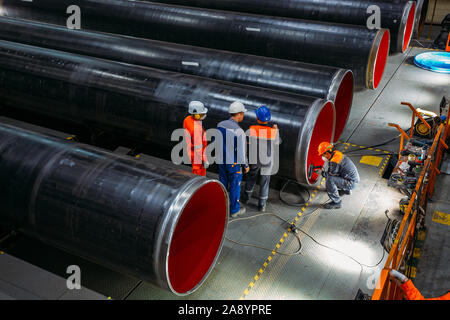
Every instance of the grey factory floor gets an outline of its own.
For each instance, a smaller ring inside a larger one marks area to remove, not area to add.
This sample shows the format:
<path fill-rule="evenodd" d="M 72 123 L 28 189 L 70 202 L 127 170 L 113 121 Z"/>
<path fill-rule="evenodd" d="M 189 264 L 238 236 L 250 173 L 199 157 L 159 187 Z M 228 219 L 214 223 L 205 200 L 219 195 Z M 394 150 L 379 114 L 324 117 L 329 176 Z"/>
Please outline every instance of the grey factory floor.
<path fill-rule="evenodd" d="M 302 246 L 300 254 L 286 255 L 280 253 L 295 253 L 299 247 L 299 241 L 288 229 L 288 225 L 280 219 L 269 215 L 230 222 L 226 235 L 229 240 L 258 245 L 268 249 L 248 247 L 226 240 L 216 266 L 204 284 L 192 295 L 179 297 L 151 285 L 107 269 L 20 235 L 0 247 L 0 299 L 214 299 L 225 300 L 248 299 L 354 299 L 359 289 L 370 295 L 373 291 L 387 255 L 380 243 L 387 219 L 384 211 L 389 210 L 389 216 L 400 218 L 398 214 L 399 201 L 404 195 L 388 186 L 382 175 L 388 159 L 387 153 L 398 150 L 398 140 L 377 150 L 359 150 L 363 146 L 373 145 L 388 140 L 397 135 L 397 130 L 386 125 L 393 120 L 404 128 L 409 128 L 411 120 L 411 110 L 399 103 L 406 101 L 417 107 L 436 112 L 443 96 L 450 96 L 450 75 L 442 75 L 419 69 L 412 65 L 412 57 L 426 50 L 413 47 L 404 55 L 396 54 L 389 58 L 385 76 L 377 91 L 362 90 L 355 93 L 353 108 L 339 147 L 344 151 L 358 150 L 349 154 L 358 167 L 362 181 L 352 195 L 344 198 L 342 209 L 327 211 L 320 207 L 328 198 L 322 186 L 310 190 L 310 200 L 306 205 L 288 206 L 279 200 L 279 191 L 271 190 L 267 213 L 274 213 L 289 221 L 297 220 L 297 226 L 303 231 L 298 234 Z M 428 230 L 415 280 L 420 290 L 427 296 L 439 295 L 450 289 L 448 269 L 449 253 L 449 226 L 436 218 L 435 211 L 450 214 L 449 175 L 442 174 L 437 182 L 435 199 L 430 205 L 427 220 Z M 66 286 L 66 268 L 70 265 L 80 265 L 82 290 L 68 290 Z M 257 214 L 253 199 L 244 218 Z M 284 194 L 289 201 L 297 200 L 292 195 Z M 295 191 L 296 186 L 290 185 L 286 191 Z M 362 159 L 363 154 L 372 156 Z M 281 251 L 274 254 L 272 250 Z"/>

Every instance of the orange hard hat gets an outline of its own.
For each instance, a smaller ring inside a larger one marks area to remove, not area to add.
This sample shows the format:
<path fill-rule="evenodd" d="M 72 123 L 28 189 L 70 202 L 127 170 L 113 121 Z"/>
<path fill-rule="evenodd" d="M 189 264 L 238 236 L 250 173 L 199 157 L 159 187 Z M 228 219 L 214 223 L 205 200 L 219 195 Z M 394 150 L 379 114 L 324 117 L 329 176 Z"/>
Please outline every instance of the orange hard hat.
<path fill-rule="evenodd" d="M 331 143 L 327 142 L 323 142 L 319 145 L 318 150 L 319 156 L 321 156 L 328 151 L 331 151 L 333 147 L 333 145 Z"/>

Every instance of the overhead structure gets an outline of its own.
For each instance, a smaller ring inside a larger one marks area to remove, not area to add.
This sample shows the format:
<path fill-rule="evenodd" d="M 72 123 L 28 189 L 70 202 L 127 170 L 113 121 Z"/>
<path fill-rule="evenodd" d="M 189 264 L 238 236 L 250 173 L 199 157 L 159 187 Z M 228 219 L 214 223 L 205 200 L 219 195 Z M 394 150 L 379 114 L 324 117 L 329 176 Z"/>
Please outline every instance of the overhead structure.
<path fill-rule="evenodd" d="M 349 70 L 277 59 L 182 45 L 171 43 L 89 31 L 79 30 L 75 32 L 64 27 L 31 21 L 0 17 L 0 39 L 63 51 L 82 54 L 90 56 L 188 74 L 277 90 L 326 99 L 334 102 L 338 119 L 333 142 L 337 142 L 345 127 L 352 106 L 354 83 L 353 73 Z"/>
<path fill-rule="evenodd" d="M 162 163 L 139 162 L 130 157 L 116 155 L 101 149 L 39 134 L 0 122 L 0 224 L 11 225 L 47 243 L 115 270 L 134 276 L 180 295 L 186 295 L 195 291 L 206 279 L 214 267 L 221 250 L 228 221 L 228 196 L 222 184 L 218 181 L 197 176 Z"/>
<path fill-rule="evenodd" d="M 237 52 L 336 67 L 353 71 L 357 85 L 373 89 L 377 88 L 383 75 L 390 44 L 390 35 L 388 29 L 370 30 L 365 26 L 346 25 L 323 22 L 273 17 L 249 14 L 136 1 L 102 0 L 79 0 L 76 4 L 82 13 L 81 21 L 83 30 L 89 29 L 177 43 Z M 1 13 L 5 16 L 41 21 L 66 26 L 73 19 L 73 15 L 66 13 L 68 8 L 73 4 L 73 0 L 44 0 L 28 2 L 11 0 L 1 0 Z"/>
<path fill-rule="evenodd" d="M 73 122 L 84 123 L 143 142 L 149 141 L 163 146 L 174 147 L 179 141 L 172 142 L 172 133 L 181 128 L 184 119 L 187 115 L 187 107 L 190 101 L 197 100 L 204 102 L 209 110 L 207 119 L 203 122 L 206 129 L 215 128 L 220 121 L 229 118 L 229 105 L 234 101 L 242 101 L 249 110 L 242 125 L 245 131 L 256 122 L 256 115 L 253 111 L 263 105 L 271 109 L 273 122 L 279 125 L 283 140 L 280 149 L 279 175 L 307 185 L 315 184 L 319 178 L 316 174 L 310 180 L 307 175 L 309 164 L 323 164 L 323 160 L 318 156 L 317 149 L 319 144 L 324 141 L 332 141 L 335 125 L 335 109 L 332 101 L 209 79 L 154 69 L 130 65 L 4 41 L 0 41 L 0 93 L 2 97 L 2 103 L 13 108 L 28 110 Z"/>
<path fill-rule="evenodd" d="M 391 33 L 391 50 L 398 52 L 405 52 L 408 47 L 413 35 L 416 11 L 416 2 L 403 0 L 341 0 L 337 1 L 323 0 L 210 0 L 150 0 L 153 2 L 197 7 L 251 13 L 264 15 L 285 17 L 299 19 L 305 19 L 357 25 L 373 28 L 372 24 L 375 20 L 370 19 L 372 15 L 379 11 L 381 19 L 381 25 L 376 27 L 388 28 Z M 421 4 L 423 4 L 423 0 L 418 0 Z"/>

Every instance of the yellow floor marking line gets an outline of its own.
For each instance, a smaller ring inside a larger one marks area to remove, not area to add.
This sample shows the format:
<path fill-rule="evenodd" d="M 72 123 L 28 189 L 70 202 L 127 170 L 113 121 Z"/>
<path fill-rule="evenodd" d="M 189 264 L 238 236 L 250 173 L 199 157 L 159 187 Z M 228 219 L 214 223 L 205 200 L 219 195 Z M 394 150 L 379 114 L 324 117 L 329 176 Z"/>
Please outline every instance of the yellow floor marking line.
<path fill-rule="evenodd" d="M 240 300 L 244 300 L 254 286 L 256 282 L 260 279 L 260 277 L 263 273 L 267 267 L 269 263 L 277 253 L 276 250 L 280 248 L 281 246 L 285 241 L 285 240 L 288 236 L 288 232 L 292 231 L 289 227 L 285 232 L 282 237 L 275 246 L 276 249 L 273 250 L 270 255 L 263 264 L 262 268 L 259 269 L 258 273 L 254 276 L 252 280 L 244 291 L 241 297 L 240 296 Z M 295 218 L 295 221 L 298 221 L 299 219 L 306 210 L 306 207 L 310 206 L 308 201 L 300 210 Z M 320 189 L 320 187 L 318 187 L 314 189 L 314 190 L 311 194 L 311 199 L 314 198 L 317 193 Z M 324 181 L 324 179 L 323 179 L 319 185 L 323 185 Z"/>
<path fill-rule="evenodd" d="M 382 150 L 378 148 L 376 149 L 372 148 L 368 148 L 368 147 L 355 144 L 351 143 L 341 142 L 343 141 L 339 141 L 336 143 L 346 145 L 345 151 L 350 146 L 362 149 L 364 148 L 368 150 L 379 152 L 387 154 L 393 153 L 391 151 L 383 150 Z"/>
<path fill-rule="evenodd" d="M 244 291 L 242 295 L 239 300 L 244 300 L 248 295 L 250 291 L 254 286 L 264 272 L 270 262 L 276 254 L 276 249 L 279 249 L 287 237 L 289 232 L 291 232 L 291 228 L 287 228 L 287 232 L 285 232 L 283 236 L 276 245 L 274 250 L 272 251 L 270 256 L 266 260 L 263 264 L 263 268 L 262 266 Z M 326 179 L 324 177 L 320 183 L 313 191 L 311 194 L 311 198 L 301 209 L 298 213 L 294 220 L 297 222 L 306 210 L 306 208 L 310 205 L 310 201 L 314 198 L 320 189 L 320 187 L 324 185 Z M 345 144 L 344 152 L 351 145 L 349 144 Z"/>
<path fill-rule="evenodd" d="M 382 177 L 389 162 L 391 158 L 391 155 L 388 155 L 383 163 L 383 164 L 380 169 L 379 172 L 379 176 Z"/>

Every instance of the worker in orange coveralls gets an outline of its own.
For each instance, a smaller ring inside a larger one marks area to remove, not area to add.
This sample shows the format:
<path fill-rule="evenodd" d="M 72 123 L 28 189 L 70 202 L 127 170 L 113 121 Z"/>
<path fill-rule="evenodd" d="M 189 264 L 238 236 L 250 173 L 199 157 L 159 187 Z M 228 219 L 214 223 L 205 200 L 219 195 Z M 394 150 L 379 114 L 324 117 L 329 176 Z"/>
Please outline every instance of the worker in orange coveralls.
<path fill-rule="evenodd" d="M 191 160 L 192 168 L 192 173 L 201 176 L 206 176 L 206 170 L 209 165 L 204 151 L 207 147 L 207 143 L 205 131 L 203 128 L 202 122 L 206 117 L 208 110 L 201 101 L 192 101 L 189 105 L 189 116 L 185 118 L 183 125 L 185 132 L 185 136 L 187 144 L 187 151 Z"/>
<path fill-rule="evenodd" d="M 396 279 L 401 283 L 400 287 L 404 293 L 408 301 L 409 300 L 450 300 L 450 291 L 446 293 L 446 294 L 440 297 L 434 298 L 424 298 L 417 288 L 414 285 L 410 279 L 409 279 L 404 275 L 395 270 L 391 270 L 390 273 L 391 276 Z"/>

